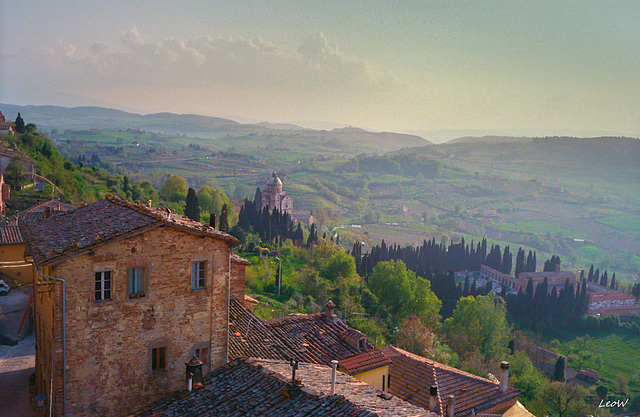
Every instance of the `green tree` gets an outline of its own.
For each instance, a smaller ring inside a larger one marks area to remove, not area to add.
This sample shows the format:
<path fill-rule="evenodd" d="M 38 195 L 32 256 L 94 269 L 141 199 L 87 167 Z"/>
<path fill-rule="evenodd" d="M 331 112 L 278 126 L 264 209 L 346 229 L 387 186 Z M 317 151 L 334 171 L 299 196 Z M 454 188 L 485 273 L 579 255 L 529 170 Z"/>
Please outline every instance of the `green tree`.
<path fill-rule="evenodd" d="M 228 205 L 224 204 L 221 210 L 221 212 L 219 220 L 219 230 L 223 232 L 228 232 L 229 230 L 229 223 L 227 206 Z"/>
<path fill-rule="evenodd" d="M 566 367 L 566 361 L 565 357 L 561 355 L 562 356 L 559 356 L 556 362 L 554 372 L 554 379 L 557 381 L 565 382 Z"/>
<path fill-rule="evenodd" d="M 185 178 L 176 175 L 172 175 L 167 179 L 162 187 L 159 195 L 163 200 L 176 202 L 185 201 L 189 187 L 187 182 Z"/>
<path fill-rule="evenodd" d="M 371 291 L 388 310 L 394 322 L 399 322 L 411 313 L 416 314 L 426 326 L 433 329 L 437 328 L 440 317 L 439 313 L 442 303 L 431 290 L 429 281 L 416 276 L 414 272 L 407 269 L 405 264 L 399 260 L 377 263 L 369 279 L 369 287 Z"/>
<path fill-rule="evenodd" d="M 187 217 L 195 221 L 200 221 L 200 207 L 197 195 L 195 189 L 189 187 L 187 194 L 185 202 L 185 208 L 184 212 Z"/>
<path fill-rule="evenodd" d="M 26 132 L 25 122 L 24 121 L 19 112 L 18 115 L 15 121 L 16 132 L 20 134 L 22 134 Z"/>
<path fill-rule="evenodd" d="M 484 356 L 485 360 L 498 359 L 506 354 L 508 344 L 510 337 L 511 329 L 506 318 L 506 306 L 504 300 L 493 292 L 487 295 L 475 297 L 471 296 L 461 298 L 458 302 L 452 316 L 445 321 L 444 325 L 448 338 L 452 340 L 451 347 L 463 358 L 472 354 L 476 349 Z"/>
<path fill-rule="evenodd" d="M 570 416 L 576 416 L 585 415 L 586 408 L 586 404 L 584 399 L 586 395 L 586 390 L 578 385 L 572 385 L 557 381 L 547 385 L 540 399 L 545 403 L 547 409 L 553 412 L 557 417 Z"/>

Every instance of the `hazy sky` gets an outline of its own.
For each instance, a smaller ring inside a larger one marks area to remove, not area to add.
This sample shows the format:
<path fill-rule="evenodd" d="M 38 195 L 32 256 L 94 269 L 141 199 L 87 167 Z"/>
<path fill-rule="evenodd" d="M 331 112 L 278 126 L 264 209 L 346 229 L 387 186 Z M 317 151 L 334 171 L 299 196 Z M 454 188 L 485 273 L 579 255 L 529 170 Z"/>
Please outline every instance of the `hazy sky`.
<path fill-rule="evenodd" d="M 485 0 L 467 1 L 272 1 L 0 0 L 0 102 L 16 104 L 95 105 L 145 113 L 165 111 L 227 117 L 244 117 L 268 122 L 325 121 L 382 130 L 409 131 L 472 129 L 521 134 L 612 134 L 640 136 L 640 1 Z"/>

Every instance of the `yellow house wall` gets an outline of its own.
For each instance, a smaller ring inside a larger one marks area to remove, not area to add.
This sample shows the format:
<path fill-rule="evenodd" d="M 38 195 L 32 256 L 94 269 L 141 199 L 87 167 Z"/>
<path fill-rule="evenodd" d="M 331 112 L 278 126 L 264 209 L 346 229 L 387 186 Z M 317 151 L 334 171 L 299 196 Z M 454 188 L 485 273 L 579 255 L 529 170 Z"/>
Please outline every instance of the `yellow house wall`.
<path fill-rule="evenodd" d="M 374 369 L 364 372 L 353 375 L 352 376 L 357 379 L 370 385 L 380 390 L 383 390 L 382 383 L 383 375 L 385 380 L 385 384 L 384 391 L 387 391 L 387 384 L 389 372 L 389 366 L 385 366 L 378 368 Z"/>
<path fill-rule="evenodd" d="M 33 272 L 32 263 L 24 261 L 25 244 L 16 244 L 12 245 L 0 245 L 0 271 L 24 285 L 31 284 L 33 279 Z"/>
<path fill-rule="evenodd" d="M 167 227 L 162 227 L 126 239 L 96 248 L 93 255 L 85 254 L 66 260 L 54 268 L 56 277 L 63 277 L 67 283 L 67 411 L 75 416 L 96 415 L 95 411 L 104 417 L 125 415 L 185 386 L 185 363 L 195 354 L 195 348 L 208 347 L 210 368 L 214 369 L 225 363 L 227 351 L 227 273 L 229 266 L 229 247 L 224 241 L 194 235 Z M 132 299 L 128 297 L 128 267 L 145 266 L 147 279 L 144 298 Z M 95 271 L 112 270 L 112 300 L 96 302 L 94 289 Z M 206 289 L 191 290 L 191 262 L 206 261 Z M 151 372 L 151 348 L 166 344 L 168 349 L 167 370 Z M 48 367 L 43 362 L 46 352 L 37 352 L 43 371 Z M 42 299 L 39 305 L 46 309 L 48 301 Z"/>

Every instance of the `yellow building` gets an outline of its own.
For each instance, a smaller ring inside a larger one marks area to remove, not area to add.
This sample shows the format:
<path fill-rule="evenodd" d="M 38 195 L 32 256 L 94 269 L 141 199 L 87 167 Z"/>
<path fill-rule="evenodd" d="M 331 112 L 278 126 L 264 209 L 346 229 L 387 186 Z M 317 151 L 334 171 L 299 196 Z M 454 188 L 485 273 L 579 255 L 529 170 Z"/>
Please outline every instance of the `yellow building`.
<path fill-rule="evenodd" d="M 388 387 L 390 371 L 389 366 L 393 363 L 387 356 L 378 349 L 369 349 L 359 354 L 350 356 L 342 359 L 338 361 L 338 370 L 347 374 L 378 389 L 382 391 L 387 391 Z"/>
<path fill-rule="evenodd" d="M 24 285 L 31 285 L 33 279 L 32 262 L 25 260 L 25 241 L 22 234 L 17 226 L 0 226 L 0 278 L 5 280 L 7 284 L 15 280 Z"/>

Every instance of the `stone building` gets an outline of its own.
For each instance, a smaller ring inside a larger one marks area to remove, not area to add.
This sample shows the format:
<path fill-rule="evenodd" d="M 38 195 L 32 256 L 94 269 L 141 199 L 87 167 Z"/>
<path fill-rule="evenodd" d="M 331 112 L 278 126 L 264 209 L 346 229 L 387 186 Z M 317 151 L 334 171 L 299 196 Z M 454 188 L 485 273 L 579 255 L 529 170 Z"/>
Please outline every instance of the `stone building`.
<path fill-rule="evenodd" d="M 271 177 L 266 182 L 266 187 L 261 193 L 261 208 L 268 207 L 271 211 L 275 208 L 282 212 L 292 213 L 293 209 L 293 201 L 292 199 L 283 188 L 282 182 L 275 172 L 273 172 Z"/>
<path fill-rule="evenodd" d="M 242 290 L 229 282 L 231 276 L 239 276 L 243 269 L 238 267 L 235 275 L 231 273 L 233 261 L 228 245 L 237 241 L 232 236 L 170 212 L 129 203 L 111 196 L 71 212 L 56 215 L 47 220 L 21 226 L 37 271 L 34 275 L 34 304 L 36 336 L 36 390 L 47 397 L 46 412 L 58 416 L 126 416 L 132 408 L 142 407 L 184 386 L 185 364 L 195 355 L 203 361 L 205 373 L 226 363 L 228 359 L 228 319 L 230 288 Z"/>

